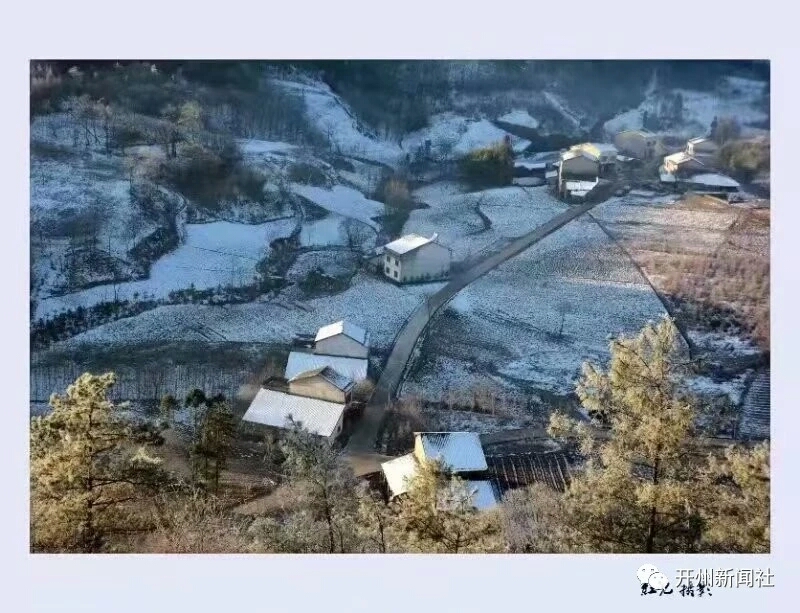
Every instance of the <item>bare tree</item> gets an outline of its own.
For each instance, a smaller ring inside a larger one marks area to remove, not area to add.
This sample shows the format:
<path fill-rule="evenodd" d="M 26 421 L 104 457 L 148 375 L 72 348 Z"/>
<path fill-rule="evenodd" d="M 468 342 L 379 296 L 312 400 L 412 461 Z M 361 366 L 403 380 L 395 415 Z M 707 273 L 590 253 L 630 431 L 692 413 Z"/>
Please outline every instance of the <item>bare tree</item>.
<path fill-rule="evenodd" d="M 342 224 L 345 234 L 347 246 L 351 253 L 357 257 L 363 253 L 365 244 L 370 236 L 371 229 L 364 223 L 352 218 L 348 218 Z"/>
<path fill-rule="evenodd" d="M 571 303 L 566 300 L 562 300 L 557 306 L 557 310 L 560 315 L 560 324 L 558 334 L 559 339 L 563 336 L 563 332 L 566 315 L 573 313 L 573 307 Z"/>

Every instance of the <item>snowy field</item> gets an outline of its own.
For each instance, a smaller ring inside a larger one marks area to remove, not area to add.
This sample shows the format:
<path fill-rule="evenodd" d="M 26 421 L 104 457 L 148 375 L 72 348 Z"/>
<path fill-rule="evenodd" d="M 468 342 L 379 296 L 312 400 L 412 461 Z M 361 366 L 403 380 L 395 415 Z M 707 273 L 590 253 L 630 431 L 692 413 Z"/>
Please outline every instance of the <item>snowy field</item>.
<path fill-rule="evenodd" d="M 706 134 L 710 127 L 714 117 L 735 117 L 744 128 L 743 132 L 747 134 L 746 124 L 764 121 L 769 116 L 757 106 L 761 100 L 766 82 L 739 78 L 729 78 L 723 80 L 715 92 L 702 92 L 678 89 L 672 91 L 683 96 L 683 119 L 680 125 L 664 134 L 692 137 Z M 643 112 L 653 115 L 657 114 L 659 101 L 663 95 L 651 92 L 639 107 L 620 114 L 605 123 L 604 127 L 609 136 L 627 129 L 641 129 Z"/>
<path fill-rule="evenodd" d="M 124 283 L 100 285 L 70 294 L 43 300 L 37 304 L 36 318 L 49 318 L 61 311 L 82 307 L 89 307 L 97 303 L 114 299 L 127 300 L 150 298 L 166 298 L 171 291 L 189 288 L 192 284 L 197 290 L 229 285 L 238 286 L 250 283 L 254 279 L 256 262 L 267 255 L 270 243 L 275 239 L 289 236 L 296 228 L 295 220 L 287 219 L 256 225 L 246 225 L 227 222 L 217 222 L 205 224 L 186 224 L 186 241 L 172 252 L 161 258 L 152 265 L 149 279 Z"/>
<path fill-rule="evenodd" d="M 458 261 L 472 257 L 509 239 L 518 237 L 536 228 L 562 211 L 564 205 L 549 194 L 546 187 L 526 188 L 516 186 L 486 190 L 479 192 L 463 193 L 457 184 L 450 182 L 441 182 L 417 190 L 412 194 L 416 200 L 426 203 L 430 208 L 412 210 L 403 232 L 431 236 L 434 232 L 439 234 L 441 242 L 453 250 L 453 260 Z M 491 227 L 487 229 L 484 222 L 475 210 L 477 205 L 491 223 Z"/>
<path fill-rule="evenodd" d="M 288 343 L 296 333 L 312 333 L 321 326 L 342 319 L 350 321 L 369 331 L 376 349 L 387 348 L 404 321 L 422 301 L 423 297 L 438 290 L 441 284 L 430 284 L 401 288 L 368 275 L 360 274 L 354 278 L 352 286 L 340 294 L 300 302 L 300 296 L 297 288 L 290 288 L 273 301 L 221 306 L 187 305 L 172 305 L 157 308 L 134 317 L 123 319 L 100 326 L 61 343 L 56 346 L 73 347 L 95 343 L 120 345 L 169 341 L 202 341 L 207 339 L 197 330 L 211 331 L 220 340 L 239 342 Z"/>
<path fill-rule="evenodd" d="M 582 363 L 587 359 L 603 363 L 608 359 L 609 337 L 637 331 L 649 320 L 655 320 L 664 315 L 662 305 L 631 262 L 589 218 L 579 218 L 462 290 L 439 317 L 423 350 L 423 368 L 415 371 L 403 387 L 402 394 L 419 394 L 435 401 L 450 390 L 475 384 L 488 374 L 496 381 L 517 389 L 541 389 L 560 394 L 572 391 Z M 563 333 L 559 335 L 563 311 L 564 315 Z"/>
<path fill-rule="evenodd" d="M 380 216 L 384 211 L 384 204 L 367 198 L 356 189 L 340 185 L 336 185 L 330 190 L 314 186 L 298 184 L 291 184 L 292 191 L 306 198 L 315 204 L 333 213 L 358 220 L 377 230 L 380 226 L 373 218 Z"/>

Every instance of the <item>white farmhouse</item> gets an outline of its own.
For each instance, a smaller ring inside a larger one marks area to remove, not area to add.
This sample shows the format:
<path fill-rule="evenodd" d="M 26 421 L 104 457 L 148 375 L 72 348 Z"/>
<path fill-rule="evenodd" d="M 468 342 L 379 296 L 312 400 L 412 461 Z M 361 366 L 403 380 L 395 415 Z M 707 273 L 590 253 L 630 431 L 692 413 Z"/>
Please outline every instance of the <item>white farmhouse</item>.
<path fill-rule="evenodd" d="M 420 463 L 426 461 L 438 461 L 452 474 L 457 475 L 463 479 L 473 506 L 480 511 L 495 507 L 498 503 L 498 495 L 494 486 L 487 476 L 488 467 L 478 434 L 468 432 L 427 432 L 415 434 L 414 451 L 405 455 L 383 463 L 382 470 L 392 499 L 406 494 L 412 481 L 418 472 Z"/>
<path fill-rule="evenodd" d="M 434 280 L 445 278 L 449 272 L 452 254 L 451 250 L 437 242 L 437 233 L 429 238 L 414 234 L 408 234 L 384 246 L 383 272 L 386 277 L 399 283 L 414 281 Z"/>
<path fill-rule="evenodd" d="M 369 335 L 365 330 L 349 322 L 339 321 L 319 328 L 315 339 L 314 350 L 315 354 L 356 358 L 367 358 L 369 351 Z"/>

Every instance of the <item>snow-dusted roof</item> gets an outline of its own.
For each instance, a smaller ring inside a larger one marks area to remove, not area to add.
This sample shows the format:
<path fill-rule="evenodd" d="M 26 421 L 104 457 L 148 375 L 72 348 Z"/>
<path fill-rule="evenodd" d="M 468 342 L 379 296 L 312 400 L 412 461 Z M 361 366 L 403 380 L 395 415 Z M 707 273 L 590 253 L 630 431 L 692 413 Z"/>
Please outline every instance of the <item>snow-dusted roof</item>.
<path fill-rule="evenodd" d="M 533 162 L 522 160 L 515 162 L 515 167 L 520 167 L 525 168 L 529 170 L 539 170 L 547 168 L 547 162 Z"/>
<path fill-rule="evenodd" d="M 617 155 L 618 151 L 614 145 L 606 143 L 582 143 L 571 147 L 562 157 L 562 159 L 570 159 L 567 155 L 572 151 L 596 161 L 603 159 L 612 159 Z"/>
<path fill-rule="evenodd" d="M 322 366 L 303 372 L 299 373 L 288 380 L 291 382 L 311 378 L 316 376 L 320 376 L 340 390 L 345 392 L 351 389 L 355 382 L 349 377 L 335 370 L 329 366 Z"/>
<path fill-rule="evenodd" d="M 472 496 L 473 505 L 480 511 L 490 509 L 498 505 L 498 499 L 491 481 L 481 480 L 479 481 L 466 481 L 465 485 Z"/>
<path fill-rule="evenodd" d="M 677 164 L 686 163 L 692 161 L 696 162 L 698 164 L 702 165 L 702 163 L 698 160 L 684 151 L 681 151 L 664 157 L 665 164 L 667 161 Z"/>
<path fill-rule="evenodd" d="M 287 428 L 288 416 L 301 423 L 308 431 L 321 436 L 329 437 L 334 431 L 346 405 L 322 400 L 289 394 L 274 390 L 270 390 L 262 388 L 258 392 L 243 417 L 243 421 L 281 428 Z"/>
<path fill-rule="evenodd" d="M 561 161 L 567 161 L 574 158 L 583 157 L 597 163 L 598 159 L 597 156 L 593 155 L 593 154 L 582 149 L 571 149 L 561 154 Z"/>
<path fill-rule="evenodd" d="M 707 142 L 714 142 L 709 139 L 710 138 L 704 137 L 697 137 L 689 140 L 688 143 L 693 144 L 699 144 Z"/>
<path fill-rule="evenodd" d="M 478 433 L 469 432 L 426 432 L 415 434 L 420 439 L 425 459 L 441 461 L 445 465 L 453 472 L 466 472 L 487 470 L 488 468 Z"/>
<path fill-rule="evenodd" d="M 554 178 L 558 176 L 558 171 L 556 170 L 546 171 L 545 176 L 547 178 Z"/>
<path fill-rule="evenodd" d="M 640 136 L 645 137 L 651 138 L 657 136 L 652 132 L 645 129 L 631 129 L 627 130 L 623 130 L 618 133 L 618 135 L 623 134 L 635 134 Z"/>
<path fill-rule="evenodd" d="M 384 248 L 396 254 L 401 255 L 408 253 L 434 241 L 437 237 L 437 233 L 429 238 L 414 234 L 408 234 L 385 245 Z"/>
<path fill-rule="evenodd" d="M 598 185 L 598 180 L 592 181 L 588 181 L 570 180 L 565 182 L 565 186 L 566 190 L 571 192 L 582 191 L 587 192 L 591 190 Z"/>
<path fill-rule="evenodd" d="M 343 321 L 339 321 L 334 323 L 324 326 L 319 329 L 315 338 L 315 342 L 342 334 L 350 338 L 363 345 L 367 345 L 367 332 L 358 326 L 349 322 Z"/>
<path fill-rule="evenodd" d="M 384 474 L 392 496 L 398 496 L 408 491 L 409 485 L 409 481 L 416 475 L 418 468 L 418 464 L 413 452 L 383 463 L 380 465 Z"/>
<path fill-rule="evenodd" d="M 367 375 L 368 362 L 367 358 L 356 358 L 324 355 L 293 351 L 289 355 L 284 376 L 288 381 L 300 373 L 324 366 L 330 366 L 339 373 L 352 379 L 357 382 L 366 379 Z"/>
<path fill-rule="evenodd" d="M 707 174 L 700 174 L 692 176 L 688 181 L 691 183 L 716 187 L 739 187 L 739 183 L 733 179 L 724 175 L 709 173 Z"/>

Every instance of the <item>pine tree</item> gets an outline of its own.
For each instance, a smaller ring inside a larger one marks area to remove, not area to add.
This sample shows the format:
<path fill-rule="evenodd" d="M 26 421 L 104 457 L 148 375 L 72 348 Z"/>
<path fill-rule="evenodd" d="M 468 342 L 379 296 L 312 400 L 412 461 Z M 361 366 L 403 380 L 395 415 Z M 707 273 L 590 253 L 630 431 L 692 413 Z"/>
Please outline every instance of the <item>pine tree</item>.
<path fill-rule="evenodd" d="M 292 482 L 301 489 L 305 504 L 314 519 L 322 522 L 325 527 L 325 550 L 330 553 L 344 553 L 353 550 L 356 538 L 354 521 L 357 511 L 356 491 L 357 482 L 343 455 L 326 440 L 304 430 L 301 424 L 292 421 L 292 428 L 281 442 L 281 450 L 286 459 L 283 466 Z"/>
<path fill-rule="evenodd" d="M 130 427 L 119 418 L 113 403 L 108 400 L 108 392 L 116 380 L 113 372 L 97 376 L 86 373 L 67 388 L 65 395 L 52 395 L 50 402 L 52 410 L 48 415 L 32 419 L 30 437 L 31 459 L 31 515 L 32 545 L 34 550 L 95 552 L 112 549 L 111 535 L 137 529 L 137 516 L 133 511 L 134 504 L 140 506 L 148 501 L 153 490 L 162 484 L 160 461 L 149 456 L 139 444 Z"/>
<path fill-rule="evenodd" d="M 702 549 L 717 553 L 770 553 L 770 463 L 768 443 L 761 443 L 752 449 L 746 450 L 733 447 L 726 449 L 723 458 L 710 457 L 707 468 L 702 472 L 697 488 L 697 497 L 704 501 L 703 508 L 705 526 Z"/>
<path fill-rule="evenodd" d="M 611 343 L 611 360 L 607 372 L 587 363 L 576 390 L 584 406 L 602 425 L 592 434 L 589 428 L 560 414 L 552 415 L 549 431 L 556 438 L 579 440 L 581 450 L 587 459 L 583 472 L 574 478 L 567 492 L 549 508 L 537 508 L 542 520 L 532 544 L 532 549 L 581 552 L 652 553 L 718 551 L 764 551 L 769 541 L 769 474 L 768 453 L 763 447 L 749 453 L 730 447 L 722 460 L 705 457 L 694 425 L 698 414 L 679 385 L 685 365 L 673 322 L 668 317 L 657 324 L 649 324 L 634 338 L 620 338 Z"/>
<path fill-rule="evenodd" d="M 406 551 L 414 551 L 434 553 L 489 553 L 502 551 L 504 546 L 499 518 L 495 511 L 480 512 L 473 507 L 472 495 L 463 480 L 446 472 L 440 463 L 428 461 L 422 463 L 417 473 L 411 481 L 406 497 L 400 504 L 397 527 L 407 535 Z"/>
<path fill-rule="evenodd" d="M 576 390 L 584 407 L 609 429 L 607 441 L 602 442 L 560 414 L 551 418 L 550 433 L 557 437 L 579 435 L 582 449 L 588 458 L 582 475 L 574 479 L 565 497 L 568 548 L 587 551 L 648 552 L 692 551 L 699 541 L 699 516 L 691 501 L 691 480 L 695 472 L 693 433 L 695 412 L 679 392 L 677 381 L 683 363 L 674 325 L 670 319 L 666 318 L 657 324 L 649 324 L 634 338 L 622 337 L 611 342 L 611 362 L 607 372 L 587 363 Z"/>
<path fill-rule="evenodd" d="M 209 401 L 207 408 L 204 414 L 198 440 L 194 448 L 194 452 L 203 462 L 202 475 L 206 484 L 212 485 L 214 492 L 218 491 L 221 472 L 226 466 L 235 433 L 236 426 L 232 412 L 228 403 L 222 399 L 216 398 Z"/>

